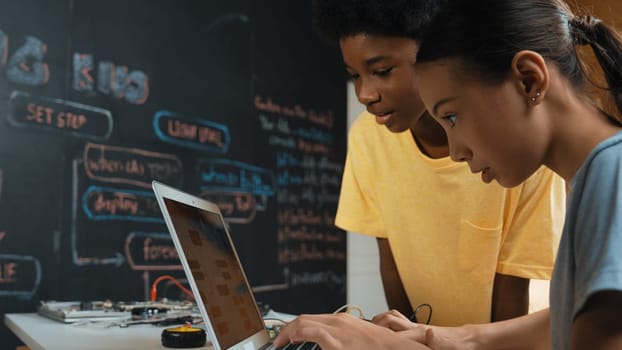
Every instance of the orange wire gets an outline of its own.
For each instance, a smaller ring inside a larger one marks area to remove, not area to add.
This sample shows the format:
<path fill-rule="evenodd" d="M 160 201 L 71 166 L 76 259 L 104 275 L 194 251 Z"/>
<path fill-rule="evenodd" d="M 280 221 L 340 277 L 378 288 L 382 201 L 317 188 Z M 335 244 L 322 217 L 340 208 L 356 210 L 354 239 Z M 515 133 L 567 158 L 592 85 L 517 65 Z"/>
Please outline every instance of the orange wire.
<path fill-rule="evenodd" d="M 180 288 L 184 293 L 188 295 L 192 298 L 194 298 L 194 297 L 193 293 L 181 284 L 177 279 L 172 276 L 168 275 L 162 275 L 155 279 L 152 285 L 150 293 L 150 300 L 152 301 L 156 301 L 157 297 L 157 286 L 161 281 L 166 280 L 170 280 Z"/>

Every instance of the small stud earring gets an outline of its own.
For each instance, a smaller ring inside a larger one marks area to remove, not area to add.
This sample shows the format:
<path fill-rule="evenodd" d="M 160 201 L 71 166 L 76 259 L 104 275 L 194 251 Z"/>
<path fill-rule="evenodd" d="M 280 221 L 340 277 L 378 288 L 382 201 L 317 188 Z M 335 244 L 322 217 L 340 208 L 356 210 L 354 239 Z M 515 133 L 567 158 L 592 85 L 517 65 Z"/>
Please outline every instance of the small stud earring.
<path fill-rule="evenodd" d="M 541 93 L 540 92 L 536 92 L 536 96 L 535 97 L 531 97 L 531 102 L 536 102 L 536 100 L 539 96 L 540 98 Z"/>

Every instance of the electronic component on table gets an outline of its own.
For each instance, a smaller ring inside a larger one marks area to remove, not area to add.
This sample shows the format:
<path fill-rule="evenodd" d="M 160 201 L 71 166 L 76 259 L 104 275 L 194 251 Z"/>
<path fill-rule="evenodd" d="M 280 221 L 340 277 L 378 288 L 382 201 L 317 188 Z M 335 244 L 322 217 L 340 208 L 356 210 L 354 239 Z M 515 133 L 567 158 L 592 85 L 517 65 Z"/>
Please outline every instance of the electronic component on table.
<path fill-rule="evenodd" d="M 161 338 L 162 345 L 166 347 L 179 348 L 185 348 L 200 347 L 206 344 L 206 333 L 204 329 L 197 327 L 193 327 L 189 325 L 178 327 L 167 328 L 162 331 Z"/>
<path fill-rule="evenodd" d="M 65 323 L 72 323 L 84 321 L 106 321 L 136 318 L 139 313 L 143 316 L 156 311 L 161 312 L 181 311 L 195 312 L 196 306 L 194 303 L 188 301 L 178 302 L 165 300 L 160 302 L 114 302 L 108 300 L 104 301 L 42 301 L 37 310 L 40 315 Z"/>

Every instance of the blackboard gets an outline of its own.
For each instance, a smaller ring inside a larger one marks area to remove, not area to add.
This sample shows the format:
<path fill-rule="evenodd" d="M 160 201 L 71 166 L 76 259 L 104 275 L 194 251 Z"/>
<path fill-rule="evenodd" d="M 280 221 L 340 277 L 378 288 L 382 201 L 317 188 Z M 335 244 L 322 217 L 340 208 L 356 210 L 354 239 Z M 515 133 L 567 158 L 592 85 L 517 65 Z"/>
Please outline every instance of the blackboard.
<path fill-rule="evenodd" d="M 331 312 L 346 302 L 346 235 L 333 225 L 345 153 L 345 76 L 337 48 L 326 46 L 312 30 L 310 1 L 268 0 L 264 1 L 120 0 L 1 0 L 0 15 L 0 303 L 2 313 L 33 312 L 41 300 L 146 300 L 152 280 L 167 273 L 181 279 L 185 278 L 149 185 L 153 178 L 217 202 L 231 227 L 234 241 L 258 300 L 286 313 Z M 0 348 L 11 348 L 17 341 L 3 325 Z M 163 285 L 161 294 L 173 299 L 183 296 L 178 287 Z"/>

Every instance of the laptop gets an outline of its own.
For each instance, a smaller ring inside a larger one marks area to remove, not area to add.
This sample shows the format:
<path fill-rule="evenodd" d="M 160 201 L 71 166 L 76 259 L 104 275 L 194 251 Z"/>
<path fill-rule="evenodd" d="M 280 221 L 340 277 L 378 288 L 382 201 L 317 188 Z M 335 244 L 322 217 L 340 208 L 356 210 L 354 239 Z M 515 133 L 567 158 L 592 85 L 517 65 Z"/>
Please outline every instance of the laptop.
<path fill-rule="evenodd" d="M 266 350 L 275 348 L 259 311 L 253 294 L 238 257 L 226 224 L 218 206 L 213 202 L 194 196 L 153 180 L 153 189 L 192 291 L 195 297 L 197 306 L 205 323 L 205 328 L 215 350 Z M 290 344 L 286 349 L 319 349 L 315 343 Z"/>

